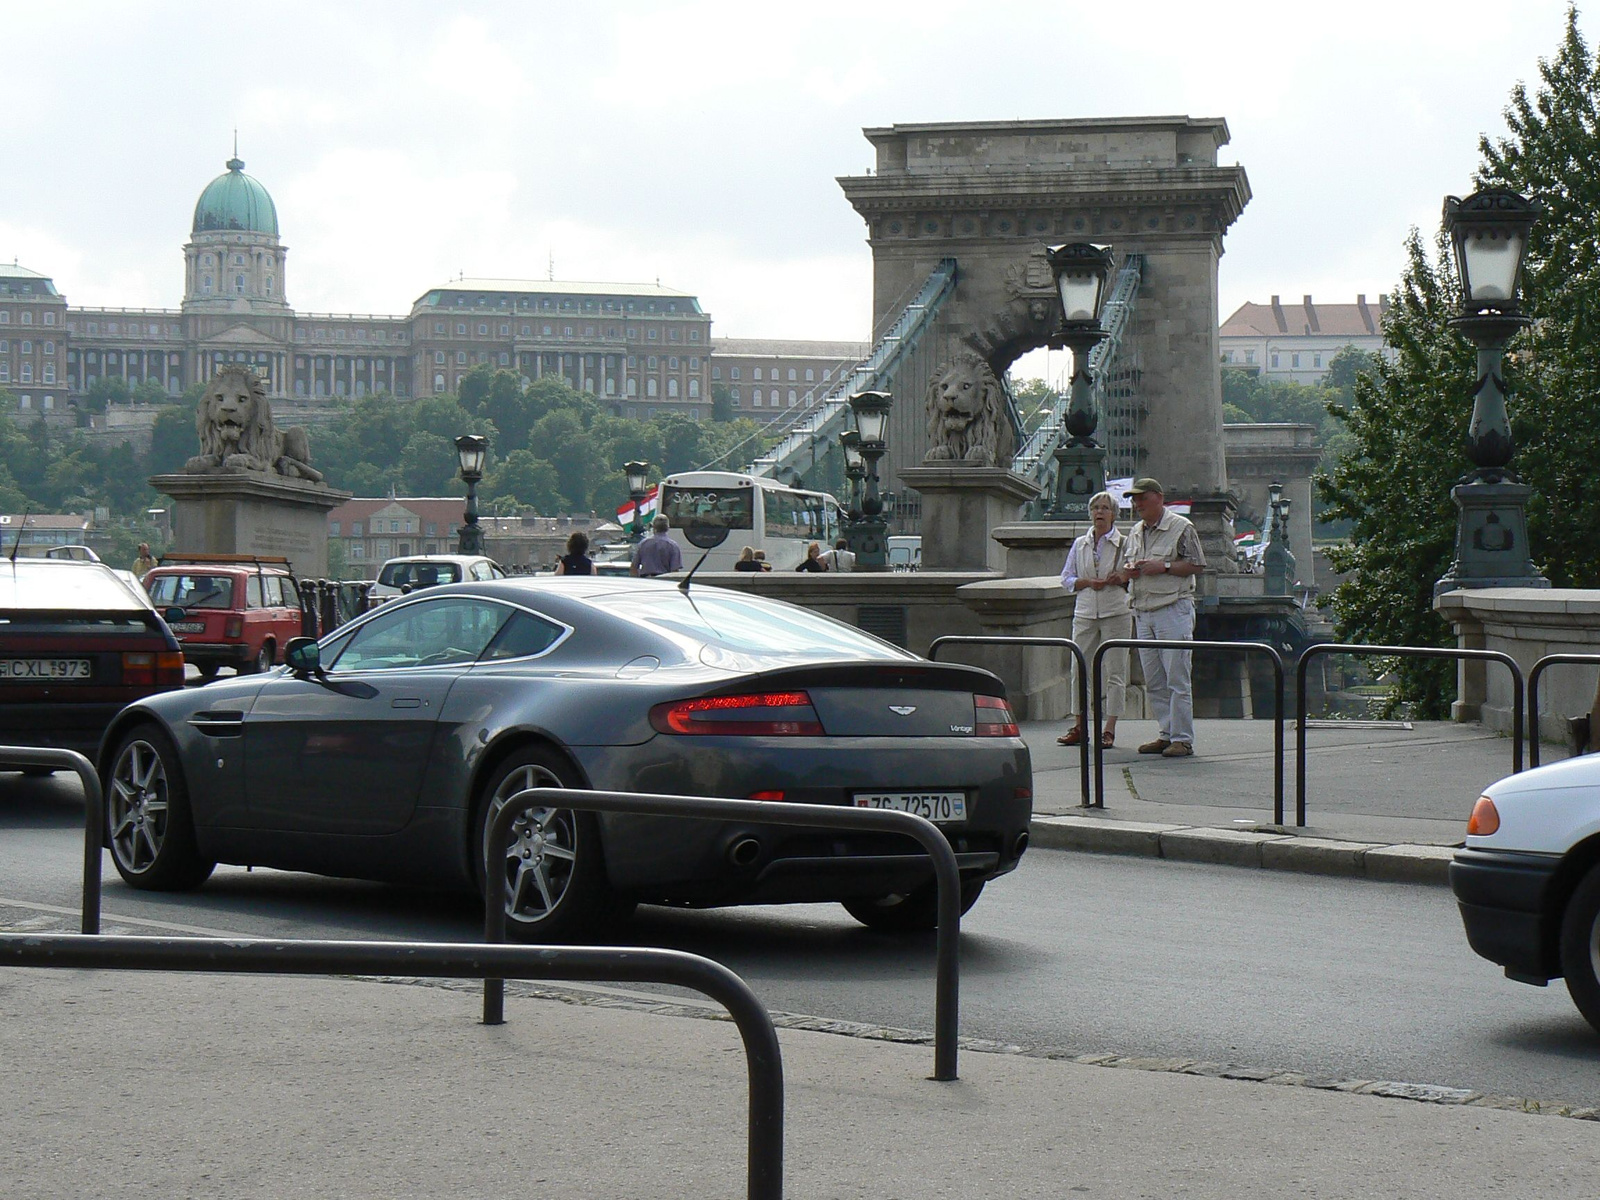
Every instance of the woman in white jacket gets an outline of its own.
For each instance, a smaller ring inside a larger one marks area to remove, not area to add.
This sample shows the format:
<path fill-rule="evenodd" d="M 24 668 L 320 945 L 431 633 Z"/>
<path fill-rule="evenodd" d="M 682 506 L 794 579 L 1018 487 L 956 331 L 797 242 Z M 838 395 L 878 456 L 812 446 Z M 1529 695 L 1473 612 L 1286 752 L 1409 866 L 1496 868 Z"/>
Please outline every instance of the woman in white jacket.
<path fill-rule="evenodd" d="M 1122 565 L 1123 536 L 1116 528 L 1117 503 L 1109 493 L 1099 492 L 1089 500 L 1092 528 L 1075 540 L 1066 557 L 1061 576 L 1061 585 L 1077 596 L 1071 636 L 1091 663 L 1096 649 L 1106 640 L 1132 637 L 1132 620 L 1126 586 L 1117 574 Z M 1105 747 L 1114 745 L 1116 723 L 1123 710 L 1128 660 L 1127 648 L 1108 649 L 1103 660 L 1106 723 L 1100 740 Z M 1057 739 L 1061 745 L 1079 745 L 1085 736 L 1085 713 L 1076 712 L 1078 692 L 1075 678 L 1068 690 L 1068 714 L 1076 716 L 1073 727 Z"/>

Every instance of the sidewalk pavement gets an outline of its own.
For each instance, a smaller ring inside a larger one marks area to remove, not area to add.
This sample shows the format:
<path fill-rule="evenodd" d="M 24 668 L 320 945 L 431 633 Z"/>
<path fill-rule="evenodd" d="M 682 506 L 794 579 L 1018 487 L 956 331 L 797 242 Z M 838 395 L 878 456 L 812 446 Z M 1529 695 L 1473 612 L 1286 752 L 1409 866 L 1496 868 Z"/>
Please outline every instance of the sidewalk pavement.
<path fill-rule="evenodd" d="M 1307 733 L 1307 825 L 1295 827 L 1295 728 L 1285 723 L 1284 825 L 1273 821 L 1273 728 L 1270 721 L 1198 720 L 1194 758 L 1172 759 L 1135 752 L 1158 732 L 1151 721 L 1122 721 L 1104 763 L 1105 808 L 1083 808 L 1079 750 L 1056 744 L 1067 722 L 1028 722 L 1021 727 L 1033 757 L 1035 803 L 1030 843 L 1036 848 L 1131 854 L 1397 881 L 1444 883 L 1453 848 L 1462 844 L 1467 818 L 1483 787 L 1512 772 L 1512 740 L 1478 725 L 1443 722 L 1312 722 Z M 1546 762 L 1564 756 L 1562 748 L 1544 747 Z"/>
<path fill-rule="evenodd" d="M 358 979 L 208 976 L 15 968 L 0 973 L 0 1052 L 6 1064 L 0 1119 L 0 1191 L 16 1197 L 496 1197 L 647 1198 L 744 1196 L 747 1094 L 744 1056 L 733 1024 L 685 1017 L 699 1006 L 656 997 L 629 1007 L 508 992 L 505 1026 L 478 1025 L 479 988 Z M 1073 1060 L 965 1050 L 957 1083 L 932 1083 L 930 1047 L 784 1027 L 780 1032 L 786 1080 L 785 1195 L 794 1198 L 1032 1198 L 1172 1196 L 1207 1198 L 1398 1195 L 1420 1198 L 1483 1194 L 1566 1200 L 1600 1174 L 1600 1142 L 1586 1121 L 1538 1119 L 1531 1103 L 1409 1084 L 1322 1080 L 1201 1063 L 1088 1055 Z"/>

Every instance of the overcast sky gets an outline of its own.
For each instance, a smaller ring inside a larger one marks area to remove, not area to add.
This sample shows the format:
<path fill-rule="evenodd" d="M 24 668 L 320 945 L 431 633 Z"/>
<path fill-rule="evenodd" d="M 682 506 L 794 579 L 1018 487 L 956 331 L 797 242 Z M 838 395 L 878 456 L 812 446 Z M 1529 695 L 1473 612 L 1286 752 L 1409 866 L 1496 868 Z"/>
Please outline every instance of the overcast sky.
<path fill-rule="evenodd" d="M 1245 165 L 1255 197 L 1227 237 L 1221 271 L 1221 312 L 1275 294 L 1349 302 L 1393 287 L 1408 227 L 1436 228 L 1443 195 L 1468 190 L 1480 133 L 1501 134 L 1509 91 L 1560 46 L 1565 0 L 1347 0 L 1343 3 L 1035 3 L 583 4 L 423 2 L 279 4 L 85 4 L 0 0 L 5 59 L 0 255 L 50 275 L 74 305 L 178 305 L 194 200 L 230 155 L 235 126 L 246 169 L 274 195 L 288 257 L 287 298 L 300 311 L 404 313 L 419 294 L 452 275 L 545 278 L 552 256 L 557 280 L 659 281 L 698 295 L 720 336 L 865 339 L 872 281 L 863 225 L 834 181 L 873 164 L 862 127 L 899 123 L 1170 114 L 1226 118 L 1233 137 L 1220 159 Z"/>

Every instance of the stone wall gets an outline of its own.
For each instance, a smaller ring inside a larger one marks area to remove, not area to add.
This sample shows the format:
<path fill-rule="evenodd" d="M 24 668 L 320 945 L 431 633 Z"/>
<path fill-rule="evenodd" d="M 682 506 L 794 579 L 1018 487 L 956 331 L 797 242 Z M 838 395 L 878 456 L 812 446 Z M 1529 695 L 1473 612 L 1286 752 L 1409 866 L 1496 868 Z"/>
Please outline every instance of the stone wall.
<path fill-rule="evenodd" d="M 1517 660 L 1525 677 L 1539 658 L 1554 653 L 1600 654 L 1600 590 L 1498 588 L 1446 592 L 1436 600 L 1436 609 L 1453 625 L 1460 648 L 1498 650 Z M 1578 664 L 1547 667 L 1539 682 L 1539 736 L 1546 741 L 1566 741 L 1568 717 L 1590 712 L 1600 667 Z M 1495 663 L 1463 662 L 1458 668 L 1458 697 L 1451 714 L 1457 721 L 1480 721 L 1489 728 L 1508 731 L 1512 728 L 1513 699 L 1510 673 Z"/>

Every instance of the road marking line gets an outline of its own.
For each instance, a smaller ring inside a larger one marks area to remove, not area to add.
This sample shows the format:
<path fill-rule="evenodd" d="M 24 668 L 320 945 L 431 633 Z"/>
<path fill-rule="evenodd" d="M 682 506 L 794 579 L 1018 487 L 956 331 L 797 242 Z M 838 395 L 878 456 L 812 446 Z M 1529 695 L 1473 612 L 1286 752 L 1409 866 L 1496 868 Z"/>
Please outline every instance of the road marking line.
<path fill-rule="evenodd" d="M 210 937 L 232 938 L 257 936 L 242 933 L 236 930 L 224 930 L 207 927 L 194 926 L 102 912 L 102 923 L 112 922 Z M 0 897 L 0 907 L 12 907 L 43 913 L 72 917 L 81 921 L 81 909 L 43 904 L 16 899 Z"/>

